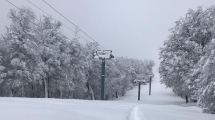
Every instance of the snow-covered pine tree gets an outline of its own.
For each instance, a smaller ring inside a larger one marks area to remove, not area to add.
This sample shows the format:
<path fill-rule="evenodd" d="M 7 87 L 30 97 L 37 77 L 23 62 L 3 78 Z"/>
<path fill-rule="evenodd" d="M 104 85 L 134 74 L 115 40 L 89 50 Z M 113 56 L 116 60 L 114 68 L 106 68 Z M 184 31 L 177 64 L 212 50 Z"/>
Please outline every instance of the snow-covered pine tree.
<path fill-rule="evenodd" d="M 196 83 L 195 82 L 195 78 L 193 78 L 193 71 L 195 70 L 195 66 L 204 54 L 204 47 L 211 41 L 212 37 L 214 22 L 214 7 L 204 10 L 200 7 L 195 10 L 189 10 L 185 17 L 176 22 L 176 26 L 171 29 L 171 34 L 169 40 L 165 41 L 164 45 L 161 49 L 160 56 L 161 60 L 160 69 L 161 81 L 169 87 L 172 87 L 174 92 L 183 97 L 188 96 L 195 97 L 191 99 L 196 99 L 195 94 Z"/>
<path fill-rule="evenodd" d="M 4 54 L 3 60 L 1 64 L 5 67 L 6 77 L 3 79 L 7 82 L 6 86 L 9 85 L 10 91 L 10 96 L 25 96 L 34 97 L 33 94 L 28 94 L 29 91 L 33 91 L 34 87 L 33 84 L 34 80 L 33 76 L 34 68 L 37 65 L 38 61 L 38 57 L 39 57 L 37 53 L 38 48 L 33 38 L 33 24 L 32 24 L 35 20 L 35 16 L 33 12 L 29 9 L 23 8 L 18 11 L 12 10 L 11 10 L 9 15 L 12 22 L 10 26 L 7 29 L 7 31 L 5 35 L 3 35 L 3 40 L 5 44 L 8 48 L 6 48 L 7 54 Z"/>
<path fill-rule="evenodd" d="M 199 63 L 199 71 L 200 71 L 198 84 L 197 85 L 199 89 L 198 88 L 197 94 L 199 97 L 198 104 L 202 107 L 205 112 L 208 112 L 215 113 L 215 39 L 209 44 L 208 44 L 206 48 L 206 52 L 205 57 L 204 55 Z"/>

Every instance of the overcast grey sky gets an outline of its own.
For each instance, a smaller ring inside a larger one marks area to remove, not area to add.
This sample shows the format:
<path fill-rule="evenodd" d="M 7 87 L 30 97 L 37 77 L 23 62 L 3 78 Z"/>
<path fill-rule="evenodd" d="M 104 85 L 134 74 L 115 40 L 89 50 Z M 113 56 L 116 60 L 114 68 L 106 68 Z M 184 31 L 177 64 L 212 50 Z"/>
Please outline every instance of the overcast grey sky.
<path fill-rule="evenodd" d="M 117 56 L 124 56 L 136 58 L 141 59 L 151 59 L 155 61 L 158 66 L 158 59 L 159 49 L 162 45 L 163 41 L 167 39 L 169 32 L 167 30 L 174 26 L 174 22 L 185 15 L 186 11 L 190 8 L 196 9 L 199 6 L 207 7 L 215 4 L 215 0 L 47 0 L 47 1 L 85 30 L 107 49 L 112 49 L 114 54 Z M 8 24 L 8 20 L 7 15 L 10 8 L 14 8 L 3 0 L 0 0 L 0 32 L 4 31 L 5 24 Z M 61 21 L 68 26 L 71 26 L 69 24 L 43 3 L 39 0 L 30 0 L 38 5 L 47 12 L 53 15 L 53 17 Z M 26 0 L 9 0 L 19 6 L 25 6 L 30 7 L 35 10 L 38 14 L 42 13 L 31 6 Z M 66 34 L 72 34 L 71 31 L 67 31 Z"/>

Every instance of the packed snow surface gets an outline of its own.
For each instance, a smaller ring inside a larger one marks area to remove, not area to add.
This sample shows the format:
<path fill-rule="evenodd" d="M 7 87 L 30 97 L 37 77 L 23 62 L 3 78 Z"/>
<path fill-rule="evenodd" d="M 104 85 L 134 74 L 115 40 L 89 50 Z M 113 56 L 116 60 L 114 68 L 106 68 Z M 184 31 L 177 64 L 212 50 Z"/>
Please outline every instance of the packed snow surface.
<path fill-rule="evenodd" d="M 0 119 L 3 120 L 215 120 L 215 115 L 202 113 L 201 109 L 191 104 L 185 104 L 184 100 L 174 95 L 171 90 L 166 88 L 157 81 L 152 82 L 152 94 L 150 97 L 148 94 L 148 85 L 142 85 L 141 90 L 141 100 L 137 102 L 137 87 L 127 92 L 125 96 L 117 100 L 113 101 L 98 101 L 80 100 L 58 99 L 30 98 L 12 98 L 4 97 L 0 98 Z"/>
<path fill-rule="evenodd" d="M 130 120 L 215 120 L 215 114 L 208 114 L 202 113 L 202 110 L 194 104 L 186 104 L 184 99 L 181 98 L 175 95 L 172 91 L 172 90 L 167 88 L 158 81 L 154 81 L 152 84 L 152 93 L 150 97 L 149 94 L 149 85 L 142 86 L 141 89 L 141 100 L 137 102 L 137 86 L 135 89 L 128 91 L 126 95 L 118 100 L 120 101 L 124 101 L 129 103 L 133 103 L 136 102 L 136 106 L 132 109 L 130 116 Z"/>

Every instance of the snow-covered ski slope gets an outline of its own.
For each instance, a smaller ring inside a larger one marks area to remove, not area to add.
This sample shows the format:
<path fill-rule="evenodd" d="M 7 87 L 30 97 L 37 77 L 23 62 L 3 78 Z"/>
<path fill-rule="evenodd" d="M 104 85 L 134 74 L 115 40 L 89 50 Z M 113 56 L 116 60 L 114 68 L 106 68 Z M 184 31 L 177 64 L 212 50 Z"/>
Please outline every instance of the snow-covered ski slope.
<path fill-rule="evenodd" d="M 131 90 L 127 93 L 125 97 L 120 98 L 119 101 L 124 101 L 130 103 L 136 102 L 136 106 L 132 109 L 130 117 L 130 120 L 215 120 L 215 114 L 208 114 L 202 113 L 202 110 L 198 107 L 193 104 L 186 104 L 184 100 L 173 93 L 171 89 L 167 88 L 158 81 L 154 81 L 152 84 L 152 94 L 150 97 L 148 94 L 148 90 L 149 86 L 147 85 L 141 87 L 141 100 L 137 102 L 137 94 L 137 88 Z"/>
<path fill-rule="evenodd" d="M 131 90 L 123 97 L 115 101 L 96 101 L 80 100 L 58 99 L 45 99 L 41 98 L 37 99 L 27 98 L 0 98 L 0 120 L 215 120 L 215 115 L 202 113 L 200 108 L 190 104 L 186 105 L 184 100 L 174 95 L 171 90 L 166 88 L 157 81 L 154 81 L 152 85 L 152 95 L 148 97 L 148 85 L 142 86 L 141 93 L 141 101 L 137 101 L 137 87 Z"/>
<path fill-rule="evenodd" d="M 0 98 L 0 120 L 127 120 L 128 114 L 130 113 L 130 109 L 132 109 L 134 105 L 135 104 L 129 104 L 120 102 L 102 101 L 72 100 L 50 99 L 46 99 L 16 98 Z"/>

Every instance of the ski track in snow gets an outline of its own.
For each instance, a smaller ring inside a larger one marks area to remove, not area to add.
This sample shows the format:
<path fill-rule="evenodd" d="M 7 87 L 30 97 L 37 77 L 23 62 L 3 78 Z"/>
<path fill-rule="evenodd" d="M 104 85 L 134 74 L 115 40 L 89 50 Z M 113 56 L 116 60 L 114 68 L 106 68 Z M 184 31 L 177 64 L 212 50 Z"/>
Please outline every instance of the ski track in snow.
<path fill-rule="evenodd" d="M 128 118 L 128 120 L 147 120 L 144 116 L 143 112 L 140 112 L 140 109 L 138 105 L 134 106 L 131 110 Z"/>
<path fill-rule="evenodd" d="M 139 111 L 138 106 L 134 106 L 136 107 L 133 107 L 130 113 L 129 118 L 128 120 L 139 120 L 140 117 L 138 113 Z"/>

